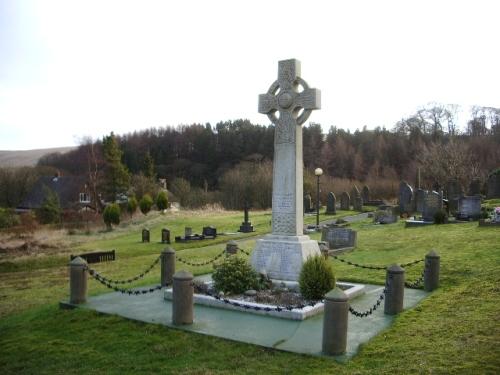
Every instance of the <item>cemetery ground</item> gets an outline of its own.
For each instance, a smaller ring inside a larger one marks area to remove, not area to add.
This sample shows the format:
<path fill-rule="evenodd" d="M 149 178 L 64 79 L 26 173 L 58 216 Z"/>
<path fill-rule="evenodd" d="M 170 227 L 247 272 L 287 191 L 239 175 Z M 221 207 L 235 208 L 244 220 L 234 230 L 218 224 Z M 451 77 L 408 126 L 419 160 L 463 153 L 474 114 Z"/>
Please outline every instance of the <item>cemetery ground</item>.
<path fill-rule="evenodd" d="M 174 234 L 182 234 L 185 226 L 191 226 L 198 234 L 204 225 L 213 225 L 221 232 L 235 232 L 242 220 L 242 213 L 198 211 L 163 215 L 152 215 L 110 232 L 64 236 L 66 243 L 44 255 L 1 254 L 0 270 L 0 369 L 2 373 L 174 373 L 369 373 L 498 373 L 500 368 L 500 327 L 498 323 L 500 287 L 500 232 L 495 228 L 478 227 L 477 222 L 409 228 L 404 229 L 404 221 L 388 225 L 373 225 L 370 218 L 350 225 L 359 232 L 357 249 L 340 257 L 362 264 L 382 265 L 407 262 L 421 258 L 431 249 L 436 249 L 441 257 L 441 286 L 413 309 L 406 310 L 395 318 L 394 324 L 361 347 L 357 355 L 343 364 L 330 359 L 293 354 L 172 329 L 162 326 L 131 321 L 115 316 L 102 315 L 84 309 L 60 310 L 57 303 L 68 297 L 67 263 L 69 255 L 88 251 L 117 249 L 117 261 L 96 264 L 92 267 L 112 278 L 127 278 L 140 272 L 152 263 L 166 245 L 160 243 L 160 230 L 165 226 Z M 250 218 L 257 232 L 188 243 L 171 245 L 183 258 L 193 261 L 210 259 L 221 252 L 229 239 L 239 239 L 239 246 L 247 251 L 252 251 L 256 236 L 270 231 L 271 212 L 252 213 Z M 356 268 L 330 258 L 338 280 L 380 284 L 385 282 L 385 272 Z M 134 286 L 157 284 L 159 270 L 154 269 Z M 210 272 L 213 266 L 191 267 L 177 262 L 177 269 L 186 269 L 197 275 Z M 107 288 L 89 279 L 89 295 L 108 292 Z M 140 243 L 140 231 L 146 225 L 151 231 L 151 243 Z M 419 277 L 421 269 L 418 265 L 407 269 L 407 279 L 411 281 Z M 314 222 L 315 216 L 306 216 L 306 222 Z M 352 212 L 338 211 L 340 215 L 352 215 Z M 320 234 L 311 234 L 312 239 L 319 239 Z"/>

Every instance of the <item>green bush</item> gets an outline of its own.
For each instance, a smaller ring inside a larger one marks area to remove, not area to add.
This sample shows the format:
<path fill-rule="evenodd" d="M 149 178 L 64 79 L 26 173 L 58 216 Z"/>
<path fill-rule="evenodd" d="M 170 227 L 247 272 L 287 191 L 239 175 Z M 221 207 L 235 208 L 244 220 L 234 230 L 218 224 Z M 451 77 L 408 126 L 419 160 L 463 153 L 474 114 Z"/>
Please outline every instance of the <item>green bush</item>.
<path fill-rule="evenodd" d="M 20 220 L 18 215 L 16 215 L 12 209 L 8 209 L 0 208 L 0 229 L 8 228 L 16 225 L 20 224 Z"/>
<path fill-rule="evenodd" d="M 437 224 L 443 224 L 447 222 L 448 216 L 445 210 L 438 210 L 434 215 L 434 223 Z"/>
<path fill-rule="evenodd" d="M 156 203 L 158 210 L 162 211 L 168 208 L 168 200 L 167 193 L 164 191 L 160 191 L 157 196 Z"/>
<path fill-rule="evenodd" d="M 36 211 L 36 216 L 39 222 L 43 224 L 58 223 L 60 222 L 61 210 L 60 206 L 59 199 L 55 192 L 46 186 L 43 186 L 44 199 L 41 206 Z"/>
<path fill-rule="evenodd" d="M 258 276 L 257 274 L 246 260 L 233 255 L 226 258 L 223 263 L 217 266 L 212 276 L 214 283 L 214 288 L 218 291 L 230 294 L 238 294 L 250 289 L 258 289 Z"/>
<path fill-rule="evenodd" d="M 300 291 L 304 298 L 308 300 L 317 300 L 322 299 L 324 295 L 335 287 L 335 278 L 331 264 L 321 255 L 316 255 L 318 256 L 309 257 L 303 265 L 299 277 L 299 283 Z"/>
<path fill-rule="evenodd" d="M 153 201 L 150 195 L 149 194 L 145 194 L 141 199 L 139 203 L 139 206 L 141 211 L 145 216 L 150 211 L 153 204 Z"/>
<path fill-rule="evenodd" d="M 129 198 L 127 204 L 127 211 L 130 215 L 131 216 L 136 212 L 138 205 L 137 199 L 133 196 Z"/>
<path fill-rule="evenodd" d="M 110 204 L 105 207 L 103 214 L 103 219 L 108 228 L 110 229 L 112 228 L 112 224 L 118 225 L 120 222 L 120 216 L 121 212 L 120 208 L 118 204 L 114 203 L 115 204 Z"/>

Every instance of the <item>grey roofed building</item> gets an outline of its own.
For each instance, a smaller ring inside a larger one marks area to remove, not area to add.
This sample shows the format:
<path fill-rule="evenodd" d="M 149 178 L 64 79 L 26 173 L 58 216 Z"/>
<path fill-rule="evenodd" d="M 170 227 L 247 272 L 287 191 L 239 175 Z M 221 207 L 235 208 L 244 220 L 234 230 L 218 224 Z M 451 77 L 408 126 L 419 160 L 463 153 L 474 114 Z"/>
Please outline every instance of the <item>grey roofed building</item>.
<path fill-rule="evenodd" d="M 92 201 L 91 192 L 88 186 L 86 177 L 82 176 L 41 176 L 24 199 L 16 208 L 17 211 L 25 211 L 40 208 L 45 199 L 44 186 L 52 190 L 58 196 L 61 209 L 68 210 L 95 209 L 95 202 Z"/>

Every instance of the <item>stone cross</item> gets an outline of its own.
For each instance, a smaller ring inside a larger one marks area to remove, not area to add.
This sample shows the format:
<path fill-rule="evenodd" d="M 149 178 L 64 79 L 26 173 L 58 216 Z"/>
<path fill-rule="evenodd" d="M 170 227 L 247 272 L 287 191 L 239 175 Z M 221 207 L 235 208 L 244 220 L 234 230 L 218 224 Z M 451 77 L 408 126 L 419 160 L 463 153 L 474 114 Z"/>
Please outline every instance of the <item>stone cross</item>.
<path fill-rule="evenodd" d="M 272 222 L 272 234 L 297 236 L 303 234 L 303 166 L 302 143 L 302 130 L 300 126 L 307 120 L 313 110 L 321 108 L 321 95 L 319 90 L 310 88 L 306 82 L 301 78 L 301 66 L 299 61 L 294 59 L 279 61 L 278 66 L 278 78 L 270 87 L 266 94 L 259 95 L 259 102 L 258 109 L 260 113 L 266 114 L 275 126 L 273 175 Z"/>

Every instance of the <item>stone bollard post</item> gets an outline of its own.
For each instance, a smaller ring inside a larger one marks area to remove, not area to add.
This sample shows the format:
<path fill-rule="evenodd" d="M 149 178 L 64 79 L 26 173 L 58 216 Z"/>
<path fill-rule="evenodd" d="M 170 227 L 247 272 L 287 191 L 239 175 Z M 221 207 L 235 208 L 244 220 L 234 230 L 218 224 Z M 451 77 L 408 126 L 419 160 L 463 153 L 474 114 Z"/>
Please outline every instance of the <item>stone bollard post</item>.
<path fill-rule="evenodd" d="M 440 262 L 440 257 L 435 250 L 431 250 L 425 257 L 424 285 L 424 290 L 428 292 L 432 291 L 438 288 L 439 284 Z"/>
<path fill-rule="evenodd" d="M 232 240 L 226 244 L 226 256 L 233 255 L 237 254 L 238 249 L 238 245 L 236 241 Z"/>
<path fill-rule="evenodd" d="M 88 278 L 87 271 L 87 262 L 80 257 L 76 257 L 69 263 L 70 283 L 70 304 L 80 304 L 86 302 L 87 296 L 87 282 Z"/>
<path fill-rule="evenodd" d="M 187 271 L 178 271 L 173 277 L 172 313 L 172 322 L 174 325 L 193 324 L 193 295 L 194 291 L 193 284 L 193 275 Z"/>
<path fill-rule="evenodd" d="M 387 268 L 386 281 L 386 288 L 384 308 L 384 313 L 390 315 L 394 315 L 399 313 L 403 311 L 404 291 L 405 274 L 405 270 L 400 266 L 395 264 Z"/>
<path fill-rule="evenodd" d="M 323 328 L 322 349 L 323 353 L 330 355 L 339 355 L 345 353 L 346 350 L 349 306 L 348 297 L 340 288 L 336 287 L 325 295 Z"/>
<path fill-rule="evenodd" d="M 171 285 L 173 282 L 173 277 L 175 273 L 175 262 L 176 258 L 175 251 L 170 247 L 166 247 L 161 253 L 161 285 L 164 286 Z"/>

